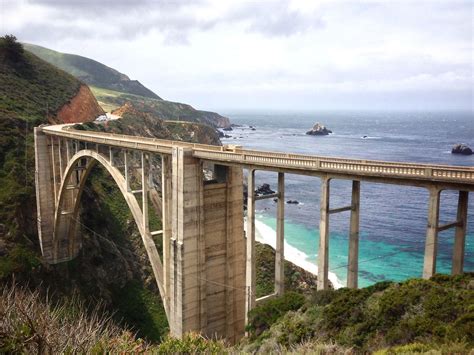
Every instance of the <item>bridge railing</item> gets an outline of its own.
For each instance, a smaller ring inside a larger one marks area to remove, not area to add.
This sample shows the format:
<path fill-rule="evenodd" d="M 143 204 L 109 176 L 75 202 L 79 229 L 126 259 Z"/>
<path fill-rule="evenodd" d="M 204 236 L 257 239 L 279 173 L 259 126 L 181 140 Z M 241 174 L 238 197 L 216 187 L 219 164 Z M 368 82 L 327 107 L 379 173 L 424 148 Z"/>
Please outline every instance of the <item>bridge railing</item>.
<path fill-rule="evenodd" d="M 53 127 L 46 127 L 46 133 L 81 141 L 130 149 L 143 150 L 166 154 L 171 154 L 173 147 L 185 147 L 193 150 L 196 157 L 208 160 L 275 168 L 341 173 L 376 177 L 411 178 L 442 181 L 455 181 L 461 183 L 474 184 L 474 168 L 470 167 L 448 166 L 443 165 L 377 161 L 373 160 L 349 159 L 345 158 L 316 156 L 301 154 L 278 152 L 271 152 L 247 149 L 243 149 L 239 146 L 218 146 L 194 143 L 190 143 L 161 139 L 98 132 L 82 131 L 70 129 L 61 129 Z"/>
<path fill-rule="evenodd" d="M 289 168 L 305 170 L 320 171 L 377 176 L 377 175 L 391 177 L 404 177 L 428 179 L 433 179 L 454 180 L 474 183 L 474 169 L 467 167 L 453 167 L 436 165 L 372 161 L 322 157 L 318 157 L 304 156 L 295 154 L 258 152 L 249 150 L 244 150 L 237 152 L 218 152 L 196 151 L 194 155 L 202 159 L 232 162 L 236 162 L 244 164 L 265 166 L 279 168 Z"/>

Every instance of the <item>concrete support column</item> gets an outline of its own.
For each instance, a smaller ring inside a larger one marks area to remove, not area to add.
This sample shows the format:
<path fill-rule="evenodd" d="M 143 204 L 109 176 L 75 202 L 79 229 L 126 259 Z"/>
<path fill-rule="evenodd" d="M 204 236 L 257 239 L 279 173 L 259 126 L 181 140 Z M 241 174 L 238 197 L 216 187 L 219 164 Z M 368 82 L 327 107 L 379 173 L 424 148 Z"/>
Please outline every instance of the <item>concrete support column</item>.
<path fill-rule="evenodd" d="M 129 166 L 130 162 L 129 161 L 129 152 L 126 150 L 124 150 L 124 175 L 126 187 L 127 191 L 130 192 L 131 190 L 130 185 Z"/>
<path fill-rule="evenodd" d="M 142 194 L 142 211 L 143 219 L 142 223 L 143 223 L 144 232 L 148 234 L 150 233 L 149 224 L 149 216 L 148 197 L 149 199 L 148 193 L 149 189 L 148 182 L 149 178 L 148 173 L 149 173 L 148 164 L 147 160 L 148 160 L 146 153 L 142 152 L 141 155 L 142 179 L 141 178 Z"/>
<path fill-rule="evenodd" d="M 65 141 L 66 149 L 66 156 L 67 162 L 68 164 L 70 160 L 72 155 L 71 156 L 70 147 L 71 142 L 70 141 L 66 139 Z"/>
<path fill-rule="evenodd" d="M 278 175 L 278 192 L 279 194 L 277 204 L 277 213 L 276 236 L 275 270 L 275 293 L 278 295 L 282 295 L 284 292 L 285 275 L 284 272 L 284 218 L 285 196 L 285 192 L 284 173 L 279 172 Z"/>
<path fill-rule="evenodd" d="M 428 279 L 434 275 L 436 271 L 436 266 L 438 231 L 439 216 L 440 200 L 440 195 L 441 191 L 436 188 L 431 188 L 429 191 L 430 195 L 429 195 L 428 218 L 426 239 L 425 246 L 424 264 L 423 271 L 423 278 Z"/>
<path fill-rule="evenodd" d="M 58 138 L 58 149 L 59 167 L 60 177 L 60 181 L 62 181 L 63 177 L 63 164 L 62 147 L 62 138 Z"/>
<path fill-rule="evenodd" d="M 348 259 L 348 264 L 347 287 L 350 288 L 358 288 L 358 265 L 359 243 L 359 227 L 360 205 L 360 181 L 355 181 L 355 179 L 352 183 L 352 194 L 350 224 L 349 246 Z"/>
<path fill-rule="evenodd" d="M 192 156 L 192 149 L 180 147 L 173 147 L 172 174 L 173 201 L 172 224 L 172 254 L 170 286 L 170 331 L 173 336 L 181 337 L 186 331 L 206 331 L 202 328 L 204 315 L 203 312 L 203 292 L 202 288 L 206 285 L 203 277 L 202 268 L 204 267 L 202 251 L 205 246 L 202 223 L 203 185 L 202 169 L 200 161 Z"/>
<path fill-rule="evenodd" d="M 163 255 L 163 264 L 164 282 L 163 282 L 165 297 L 167 298 L 169 306 L 170 290 L 170 244 L 172 229 L 172 176 L 172 169 L 171 156 L 163 155 L 162 158 L 162 220 Z"/>
<path fill-rule="evenodd" d="M 463 270 L 465 247 L 465 241 L 467 225 L 468 199 L 469 193 L 468 191 L 459 191 L 458 203 L 457 216 L 457 220 L 458 224 L 455 230 L 455 235 L 453 251 L 452 266 L 452 275 L 462 274 Z"/>
<path fill-rule="evenodd" d="M 113 151 L 113 149 L 110 145 L 109 150 L 109 162 L 111 166 L 114 166 Z"/>
<path fill-rule="evenodd" d="M 247 211 L 246 250 L 246 324 L 248 320 L 248 312 L 255 307 L 256 295 L 256 276 L 255 253 L 255 179 L 255 170 L 251 169 L 248 172 L 248 186 Z"/>
<path fill-rule="evenodd" d="M 58 198 L 57 193 L 58 195 L 57 174 L 56 164 L 55 143 L 55 139 L 52 135 L 50 138 L 51 152 L 51 164 L 53 180 L 54 199 L 55 207 L 57 203 L 58 202 Z"/>
<path fill-rule="evenodd" d="M 324 290 L 329 288 L 329 282 L 328 278 L 329 266 L 329 213 L 330 191 L 330 179 L 327 177 L 323 177 L 321 181 L 320 213 L 320 237 L 319 242 L 318 265 L 318 271 L 317 290 Z"/>

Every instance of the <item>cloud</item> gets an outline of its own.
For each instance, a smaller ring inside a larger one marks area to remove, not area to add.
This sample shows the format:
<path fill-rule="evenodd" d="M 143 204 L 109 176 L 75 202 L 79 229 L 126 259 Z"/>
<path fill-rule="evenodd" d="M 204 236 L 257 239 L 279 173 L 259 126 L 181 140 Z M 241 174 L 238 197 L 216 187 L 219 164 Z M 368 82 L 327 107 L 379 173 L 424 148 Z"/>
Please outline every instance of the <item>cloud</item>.
<path fill-rule="evenodd" d="M 155 0 L 116 1 L 112 0 L 21 0 L 13 6 L 18 14 L 16 28 L 19 35 L 27 40 L 35 40 L 40 34 L 31 28 L 42 27 L 42 34 L 56 38 L 72 36 L 85 38 L 122 36 L 127 39 L 133 39 L 141 35 L 156 31 L 163 35 L 165 43 L 187 44 L 190 33 L 207 32 L 219 25 L 234 25 L 245 24 L 246 31 L 259 33 L 268 36 L 290 36 L 323 26 L 322 20 L 311 13 L 306 13 L 290 8 L 289 3 L 285 1 L 271 1 L 232 3 L 225 3 L 221 13 L 214 13 L 216 3 L 211 1 Z M 27 12 L 30 7 L 45 13 L 43 17 L 31 18 L 32 22 L 23 20 L 21 14 Z M 13 0 L 0 0 L 8 5 L 13 5 Z M 86 27 L 81 25 L 87 23 Z"/>
<path fill-rule="evenodd" d="M 290 3 L 285 1 L 281 1 L 269 2 L 264 1 L 260 2 L 243 2 L 238 6 L 230 10 L 225 20 L 231 22 L 238 22 L 242 21 L 247 23 L 247 31 L 256 32 L 270 36 L 289 36 L 306 32 L 306 31 L 323 27 L 323 20 L 313 13 L 300 11 L 291 8 Z"/>
<path fill-rule="evenodd" d="M 201 107 L 216 106 L 216 97 L 221 105 L 237 102 L 250 95 L 263 98 L 261 106 L 273 105 L 272 99 L 282 105 L 311 105 L 329 96 L 332 102 L 355 102 L 356 98 L 365 101 L 357 104 L 370 106 L 373 99 L 386 95 L 429 105 L 429 92 L 437 93 L 435 105 L 461 103 L 468 108 L 472 102 L 473 71 L 472 66 L 473 36 L 472 19 L 473 3 L 469 1 L 330 1 L 284 0 L 234 1 L 210 0 L 191 1 L 140 0 L 134 1 L 94 0 L 0 0 L 0 29 L 5 33 L 13 33 L 22 41 L 31 42 L 62 51 L 88 56 L 119 70 L 151 87 L 161 96 L 176 100 L 188 101 Z M 318 100 L 308 99 L 318 95 Z M 442 92 L 446 93 L 444 102 Z"/>

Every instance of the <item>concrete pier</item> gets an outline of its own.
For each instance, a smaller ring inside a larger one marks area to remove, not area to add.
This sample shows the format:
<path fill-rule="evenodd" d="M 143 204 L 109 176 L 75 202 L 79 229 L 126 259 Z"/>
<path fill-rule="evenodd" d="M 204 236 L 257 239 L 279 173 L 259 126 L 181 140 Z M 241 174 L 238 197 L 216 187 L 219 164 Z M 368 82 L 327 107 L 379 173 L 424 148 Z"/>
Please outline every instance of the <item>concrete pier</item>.
<path fill-rule="evenodd" d="M 452 275 L 462 274 L 463 270 L 465 250 L 465 242 L 467 227 L 468 200 L 469 195 L 468 191 L 459 191 L 458 205 L 457 214 L 457 223 L 455 231 L 455 235 L 453 251 L 452 268 Z"/>
<path fill-rule="evenodd" d="M 429 190 L 428 220 L 426 237 L 425 248 L 424 264 L 423 269 L 423 278 L 428 279 L 434 275 L 436 271 L 436 258 L 437 254 L 438 232 L 439 215 L 440 203 L 440 195 L 441 191 L 437 188 L 433 188 Z"/>
<path fill-rule="evenodd" d="M 358 288 L 358 266 L 359 262 L 358 258 L 359 252 L 359 227 L 360 205 L 360 181 L 352 181 L 352 199 L 351 204 L 350 227 L 349 241 L 348 260 L 347 287 L 350 288 Z"/>
<path fill-rule="evenodd" d="M 328 272 L 329 268 L 329 218 L 330 196 L 330 178 L 325 177 L 321 179 L 320 215 L 320 228 L 319 226 L 320 234 L 319 242 L 318 263 L 318 271 L 317 290 L 324 290 L 329 288 Z"/>
<path fill-rule="evenodd" d="M 284 213 L 285 207 L 285 190 L 284 173 L 278 173 L 278 188 L 277 211 L 276 238 L 275 263 L 275 295 L 282 295 L 284 292 L 285 277 L 284 268 L 284 221 L 285 217 Z"/>

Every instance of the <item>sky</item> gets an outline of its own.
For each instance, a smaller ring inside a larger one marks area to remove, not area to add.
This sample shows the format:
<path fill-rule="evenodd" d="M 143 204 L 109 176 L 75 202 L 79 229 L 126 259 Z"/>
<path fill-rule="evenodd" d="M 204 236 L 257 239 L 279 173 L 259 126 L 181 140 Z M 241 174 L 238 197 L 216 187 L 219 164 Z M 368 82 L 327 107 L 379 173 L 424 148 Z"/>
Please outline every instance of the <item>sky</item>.
<path fill-rule="evenodd" d="M 293 111 L 332 110 L 473 110 L 474 55 L 473 51 L 474 1 L 440 0 L 357 1 L 299 0 L 278 1 L 174 0 L 0 0 L 0 31 L 15 35 L 20 41 L 38 44 L 55 50 L 89 57 L 116 69 L 139 81 L 165 99 L 188 103 L 197 108 L 213 110 L 289 110 Z"/>

